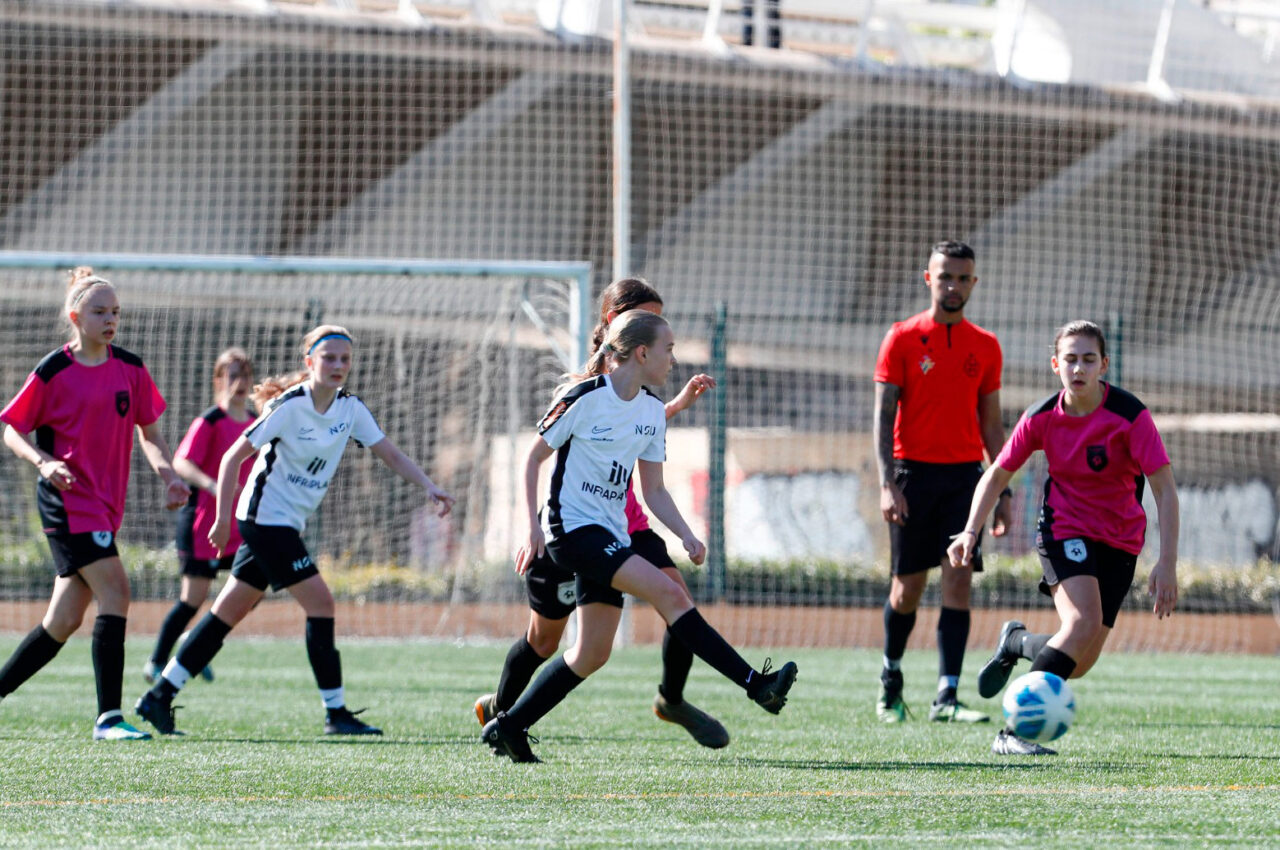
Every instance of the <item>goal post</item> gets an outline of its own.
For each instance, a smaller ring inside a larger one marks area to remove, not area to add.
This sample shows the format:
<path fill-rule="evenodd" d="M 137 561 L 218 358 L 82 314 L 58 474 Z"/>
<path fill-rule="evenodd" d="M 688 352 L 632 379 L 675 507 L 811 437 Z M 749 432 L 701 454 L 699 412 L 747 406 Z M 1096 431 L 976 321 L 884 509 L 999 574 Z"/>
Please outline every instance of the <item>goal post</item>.
<path fill-rule="evenodd" d="M 507 555 L 514 547 L 517 438 L 526 436 L 564 373 L 581 369 L 591 329 L 590 264 L 561 262 L 0 252 L 0 379 L 10 397 L 41 358 L 67 339 L 60 312 L 69 269 L 85 264 L 115 284 L 123 316 L 117 343 L 143 358 L 168 404 L 160 427 L 174 449 L 192 420 L 213 403 L 211 373 L 217 353 L 232 344 L 246 348 L 254 362 L 256 379 L 301 369 L 300 337 L 320 322 L 344 325 L 356 338 L 355 365 L 348 388 L 365 400 L 388 436 L 459 500 L 451 516 L 440 519 L 421 491 L 383 468 L 366 452 L 349 450 L 329 496 L 309 525 L 305 538 L 342 600 L 403 602 L 512 601 L 524 597 Z M 140 451 L 135 451 L 120 547 L 138 600 L 173 600 L 178 589 L 173 516 L 162 509 L 163 491 Z M 37 601 L 47 598 L 53 568 L 35 510 L 35 487 L 29 468 L 0 459 L 0 599 Z M 23 629 L 24 622 L 0 622 L 0 629 Z"/>

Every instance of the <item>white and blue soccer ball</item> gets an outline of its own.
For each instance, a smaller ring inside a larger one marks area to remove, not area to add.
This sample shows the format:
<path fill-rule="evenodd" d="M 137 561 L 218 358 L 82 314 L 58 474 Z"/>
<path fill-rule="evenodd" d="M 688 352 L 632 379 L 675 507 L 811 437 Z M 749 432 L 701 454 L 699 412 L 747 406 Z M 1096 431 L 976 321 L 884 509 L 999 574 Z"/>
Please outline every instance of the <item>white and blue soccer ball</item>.
<path fill-rule="evenodd" d="M 1067 732 L 1075 718 L 1075 697 L 1069 685 L 1060 677 L 1055 674 L 1042 671 L 1033 671 L 1016 678 L 1007 688 L 1002 703 L 1007 728 L 1021 739 L 1043 743 L 1055 740 Z"/>

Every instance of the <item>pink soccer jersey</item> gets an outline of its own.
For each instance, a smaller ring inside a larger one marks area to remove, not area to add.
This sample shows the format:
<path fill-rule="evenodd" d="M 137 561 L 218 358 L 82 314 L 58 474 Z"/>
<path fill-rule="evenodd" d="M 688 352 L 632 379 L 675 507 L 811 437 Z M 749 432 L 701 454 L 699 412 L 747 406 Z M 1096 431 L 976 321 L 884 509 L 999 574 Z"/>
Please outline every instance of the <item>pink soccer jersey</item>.
<path fill-rule="evenodd" d="M 255 422 L 252 417 L 239 423 L 220 407 L 214 405 L 193 421 L 174 456 L 185 458 L 211 478 L 217 479 L 221 460 L 226 451 Z M 218 558 L 217 551 L 208 543 L 207 536 L 216 516 L 216 499 L 213 493 L 194 488 L 189 505 L 194 506 L 192 557 L 203 560 Z M 236 499 L 248 478 L 254 462 L 251 458 L 244 461 L 239 469 Z M 237 523 L 232 523 L 230 539 L 223 552 L 234 554 L 241 542 Z"/>
<path fill-rule="evenodd" d="M 1103 403 L 1087 416 L 1072 416 L 1062 411 L 1062 391 L 1029 408 L 994 462 L 1010 472 L 1017 471 L 1037 448 L 1045 452 L 1049 472 L 1038 530 L 1044 540 L 1063 540 L 1079 537 L 1095 540 L 1136 555 L 1144 544 L 1146 516 L 1141 503 L 1146 476 L 1169 464 L 1169 458 L 1149 412 L 1134 395 L 1103 382 Z"/>
<path fill-rule="evenodd" d="M 648 530 L 650 526 L 647 515 L 638 500 L 634 492 L 634 477 L 628 484 L 626 493 L 625 512 L 628 525 L 628 535 L 643 530 Z"/>
<path fill-rule="evenodd" d="M 118 531 L 123 515 L 134 438 L 133 427 L 151 425 L 167 407 L 141 359 L 120 347 L 108 346 L 108 360 L 94 367 L 79 363 L 68 345 L 46 356 L 29 376 L 19 392 L 0 413 L 0 420 L 24 434 L 35 432 L 38 448 L 67 465 L 75 477 L 74 485 L 63 493 L 41 478 L 37 488 L 39 512 L 46 532 L 64 530 L 74 534 L 97 531 Z"/>

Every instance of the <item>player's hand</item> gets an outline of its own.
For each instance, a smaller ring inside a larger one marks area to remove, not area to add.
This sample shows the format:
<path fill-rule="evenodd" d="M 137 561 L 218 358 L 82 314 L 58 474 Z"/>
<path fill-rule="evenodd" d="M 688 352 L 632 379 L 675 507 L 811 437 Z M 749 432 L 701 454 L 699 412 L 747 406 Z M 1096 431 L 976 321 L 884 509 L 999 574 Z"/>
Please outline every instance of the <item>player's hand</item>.
<path fill-rule="evenodd" d="M 75 476 L 64 462 L 56 460 L 49 460 L 41 463 L 38 468 L 39 474 L 59 491 L 67 491 L 75 484 Z"/>
<path fill-rule="evenodd" d="M 223 557 L 224 549 L 229 541 L 230 537 L 230 524 L 229 520 L 216 521 L 216 520 L 208 533 L 207 540 L 215 549 L 219 558 Z"/>
<path fill-rule="evenodd" d="M 1148 585 L 1148 593 L 1153 599 L 1153 612 L 1159 620 L 1171 615 L 1177 603 L 1178 591 L 1176 577 L 1176 565 L 1171 561 L 1166 561 L 1163 556 L 1157 561 L 1150 574 Z"/>
<path fill-rule="evenodd" d="M 696 565 L 702 565 L 706 556 L 706 545 L 696 537 L 691 534 L 681 541 L 692 563 Z"/>
<path fill-rule="evenodd" d="M 971 532 L 961 531 L 955 538 L 949 546 L 947 552 L 951 565 L 957 568 L 965 567 L 971 565 L 972 558 L 977 545 L 977 535 Z"/>
<path fill-rule="evenodd" d="M 1013 498 L 1007 498 L 1002 495 L 998 499 L 993 514 L 993 520 L 991 532 L 994 537 L 1002 537 L 1006 535 L 1011 525 L 1012 515 L 1011 506 Z"/>
<path fill-rule="evenodd" d="M 545 556 L 545 535 L 540 525 L 534 525 L 530 528 L 528 540 L 517 551 L 515 559 L 515 571 L 523 577 L 535 559 Z"/>
<path fill-rule="evenodd" d="M 675 398 L 669 404 L 672 414 L 682 411 L 693 405 L 704 392 L 715 387 L 716 383 L 715 379 L 708 375 L 699 373 L 690 379 Z"/>
<path fill-rule="evenodd" d="M 887 522 L 901 526 L 905 524 L 908 512 L 905 498 L 895 482 L 887 482 L 881 486 L 880 505 L 882 515 Z"/>
<path fill-rule="evenodd" d="M 176 510 L 188 501 L 191 494 L 190 487 L 181 479 L 176 477 L 167 485 L 166 492 L 166 510 Z"/>
<path fill-rule="evenodd" d="M 429 497 L 440 505 L 438 516 L 443 517 L 449 514 L 456 501 L 455 497 L 452 496 L 442 489 L 433 484 L 427 490 Z"/>

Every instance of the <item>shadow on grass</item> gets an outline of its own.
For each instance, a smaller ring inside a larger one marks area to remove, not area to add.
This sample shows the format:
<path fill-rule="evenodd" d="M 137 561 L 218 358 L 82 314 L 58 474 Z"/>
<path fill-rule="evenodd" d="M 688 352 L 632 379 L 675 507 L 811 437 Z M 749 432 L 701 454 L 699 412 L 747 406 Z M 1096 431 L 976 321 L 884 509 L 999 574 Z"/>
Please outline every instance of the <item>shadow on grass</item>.
<path fill-rule="evenodd" d="M 774 759 L 738 758 L 735 762 L 750 767 L 768 767 L 807 770 L 848 771 L 902 771 L 906 770 L 949 771 L 961 769 L 989 769 L 1038 770 L 1050 767 L 1052 763 L 1048 761 L 981 762 L 964 761 L 944 762 L 890 761 L 832 761 L 813 759 Z"/>

